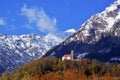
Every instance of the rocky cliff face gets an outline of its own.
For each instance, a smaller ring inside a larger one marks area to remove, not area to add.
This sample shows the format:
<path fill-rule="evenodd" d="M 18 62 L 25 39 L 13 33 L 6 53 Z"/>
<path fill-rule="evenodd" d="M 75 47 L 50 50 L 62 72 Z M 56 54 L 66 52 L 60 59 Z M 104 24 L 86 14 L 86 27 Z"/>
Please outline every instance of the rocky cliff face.
<path fill-rule="evenodd" d="M 71 50 L 74 50 L 74 57 L 77 58 L 90 58 L 90 59 L 94 58 L 98 59 L 102 61 L 107 61 L 120 60 L 120 53 L 119 55 L 120 49 L 120 0 L 116 0 L 115 2 L 108 7 L 102 12 L 94 15 L 83 24 L 80 29 L 76 33 L 72 35 L 63 42 L 54 48 L 48 51 L 46 55 L 44 56 L 47 56 L 52 55 L 50 54 L 54 52 L 54 56 L 61 58 L 64 54 L 70 53 Z"/>

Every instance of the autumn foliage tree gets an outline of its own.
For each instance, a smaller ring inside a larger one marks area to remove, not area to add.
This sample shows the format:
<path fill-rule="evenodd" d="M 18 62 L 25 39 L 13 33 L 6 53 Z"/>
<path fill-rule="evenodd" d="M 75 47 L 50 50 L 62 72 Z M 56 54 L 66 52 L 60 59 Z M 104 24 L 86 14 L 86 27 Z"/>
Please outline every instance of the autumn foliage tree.
<path fill-rule="evenodd" d="M 120 64 L 108 63 L 103 63 L 93 59 L 93 60 L 84 59 L 80 60 L 72 60 L 66 61 L 68 60 L 63 61 L 52 56 L 44 58 L 43 58 L 30 62 L 26 63 L 28 64 L 23 65 L 17 69 L 11 72 L 10 74 L 6 72 L 1 75 L 0 80 L 119 80 L 120 74 Z"/>

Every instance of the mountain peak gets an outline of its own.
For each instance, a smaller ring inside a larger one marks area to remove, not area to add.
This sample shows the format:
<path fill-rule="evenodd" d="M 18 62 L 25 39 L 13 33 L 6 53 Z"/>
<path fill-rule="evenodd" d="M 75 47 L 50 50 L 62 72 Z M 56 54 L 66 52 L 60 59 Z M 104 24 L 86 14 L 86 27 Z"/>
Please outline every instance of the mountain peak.
<path fill-rule="evenodd" d="M 119 5 L 120 7 L 120 0 L 116 0 L 115 2 L 108 7 L 107 6 L 106 11 L 110 12 L 116 10 L 120 8 Z"/>
<path fill-rule="evenodd" d="M 62 43 L 48 51 L 45 55 L 46 56 L 47 56 L 54 52 L 55 53 L 54 56 L 61 58 L 64 54 L 69 53 L 70 53 L 71 50 L 74 50 L 74 58 L 82 58 L 97 59 L 103 61 L 108 61 L 108 62 L 115 59 L 115 60 L 119 60 L 120 54 L 119 55 L 120 49 L 120 0 L 116 0 L 115 2 L 108 7 L 102 12 L 94 15 L 87 20 L 76 33 L 72 35 L 68 38 L 62 42 Z M 71 29 L 66 31 L 67 32 L 69 32 L 73 31 L 74 33 L 74 29 Z"/>
<path fill-rule="evenodd" d="M 76 30 L 72 28 L 73 29 L 69 29 L 64 32 L 72 33 L 75 33 L 76 31 Z"/>

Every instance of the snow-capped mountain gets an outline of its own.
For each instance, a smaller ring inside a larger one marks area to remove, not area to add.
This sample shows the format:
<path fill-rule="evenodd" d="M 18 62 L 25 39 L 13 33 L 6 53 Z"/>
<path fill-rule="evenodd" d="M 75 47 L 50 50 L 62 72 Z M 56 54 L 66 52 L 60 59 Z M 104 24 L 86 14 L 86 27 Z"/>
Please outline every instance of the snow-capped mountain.
<path fill-rule="evenodd" d="M 57 41 L 53 39 L 48 39 L 48 37 L 41 36 L 37 34 L 31 34 L 29 35 L 23 35 L 19 36 L 13 35 L 14 36 L 4 35 L 0 35 L 0 71 L 4 70 L 8 70 L 8 71 L 15 68 L 15 67 L 20 65 L 26 62 L 39 58 L 43 55 L 45 54 L 45 52 L 55 45 L 54 43 L 58 44 L 60 42 L 58 38 L 58 41 Z"/>
<path fill-rule="evenodd" d="M 74 50 L 74 58 L 88 58 L 92 59 L 95 58 L 100 60 L 103 61 L 120 60 L 118 59 L 120 56 L 120 23 L 120 0 L 116 0 L 115 2 L 108 7 L 102 12 L 94 15 L 89 19 L 81 26 L 80 30 L 79 30 L 64 41 L 60 44 L 54 48 L 48 51 L 46 55 L 45 56 L 51 55 L 54 51 L 54 56 L 61 58 L 63 55 L 71 52 L 71 50 Z"/>
<path fill-rule="evenodd" d="M 14 35 L 9 35 L 1 34 L 0 37 L 0 73 L 4 71 L 12 71 L 10 70 L 14 69 L 20 65 L 21 65 L 27 62 L 32 60 L 37 59 L 43 56 L 46 52 L 48 50 L 56 45 L 57 45 L 65 39 L 64 37 L 62 40 L 62 37 L 54 35 L 55 34 L 47 34 L 46 36 L 42 36 L 37 34 L 31 34 L 18 36 Z M 66 37 L 70 36 L 68 35 L 64 36 Z"/>
<path fill-rule="evenodd" d="M 63 41 L 62 37 L 55 36 L 54 34 L 49 34 L 51 33 L 47 34 L 46 36 L 42 36 L 37 34 L 31 34 L 18 36 L 14 35 L 9 35 L 1 34 L 0 37 L 0 73 L 4 71 L 9 71 L 19 66 L 20 65 L 32 60 L 37 59 L 43 56 L 46 52 L 48 50 Z M 67 37 L 70 35 L 66 35 Z"/>

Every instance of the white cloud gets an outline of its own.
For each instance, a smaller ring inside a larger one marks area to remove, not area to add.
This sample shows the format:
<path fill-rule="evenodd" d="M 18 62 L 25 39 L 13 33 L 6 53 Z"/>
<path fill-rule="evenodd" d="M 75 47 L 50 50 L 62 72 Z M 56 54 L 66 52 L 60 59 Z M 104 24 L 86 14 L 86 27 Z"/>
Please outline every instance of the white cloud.
<path fill-rule="evenodd" d="M 0 26 L 2 26 L 6 24 L 5 20 L 1 18 L 0 19 Z"/>
<path fill-rule="evenodd" d="M 52 18 L 52 20 L 46 13 L 43 9 L 33 8 L 28 8 L 27 5 L 24 4 L 24 5 L 21 10 L 22 11 L 22 15 L 26 16 L 28 19 L 30 24 L 34 24 L 33 23 L 37 26 L 40 31 L 45 32 L 51 32 L 56 31 L 56 24 L 57 22 L 56 18 Z"/>

